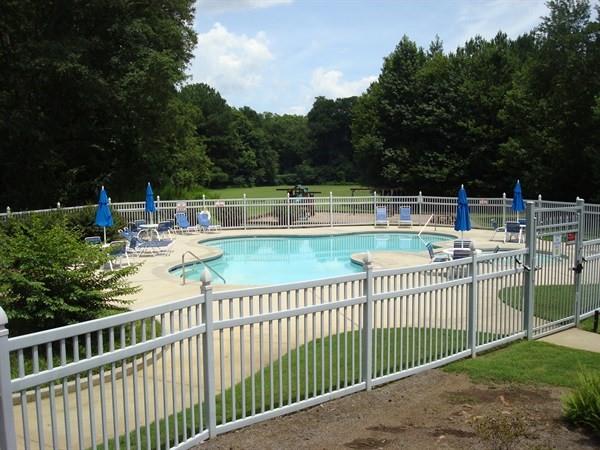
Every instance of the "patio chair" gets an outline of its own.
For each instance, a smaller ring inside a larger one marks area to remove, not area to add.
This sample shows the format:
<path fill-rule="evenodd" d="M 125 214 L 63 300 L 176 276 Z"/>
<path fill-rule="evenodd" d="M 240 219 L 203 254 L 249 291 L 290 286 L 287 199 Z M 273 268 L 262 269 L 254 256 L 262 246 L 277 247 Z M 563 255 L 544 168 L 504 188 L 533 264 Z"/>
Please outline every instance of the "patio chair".
<path fill-rule="evenodd" d="M 505 230 L 504 243 L 511 240 L 516 235 L 518 243 L 521 243 L 522 237 L 522 225 L 518 222 L 514 221 L 506 222 Z"/>
<path fill-rule="evenodd" d="M 443 262 L 452 260 L 451 256 L 449 254 L 438 252 L 434 252 L 433 245 L 430 243 L 426 243 L 426 247 L 427 249 L 432 263 L 439 262 Z"/>
<path fill-rule="evenodd" d="M 389 220 L 387 215 L 387 211 L 386 207 L 377 207 L 376 210 L 375 222 L 375 226 L 384 225 L 389 228 Z"/>
<path fill-rule="evenodd" d="M 456 239 L 453 243 L 453 248 L 456 249 L 468 249 L 471 251 L 473 251 L 475 247 L 473 241 L 469 239 Z"/>
<path fill-rule="evenodd" d="M 173 222 L 171 221 L 161 221 L 163 222 L 159 222 L 156 230 L 161 238 L 164 238 L 165 234 L 167 235 L 169 239 L 173 238 L 171 231 L 173 227 Z"/>
<path fill-rule="evenodd" d="M 118 261 L 118 265 L 121 266 L 123 265 L 123 257 L 129 267 L 130 265 L 129 257 L 127 252 L 129 245 L 129 241 L 125 240 L 112 241 L 109 244 L 108 250 L 110 258 L 108 262 L 111 271 L 114 270 L 113 264 Z"/>
<path fill-rule="evenodd" d="M 413 223 L 411 216 L 411 211 L 410 207 L 401 207 L 400 209 L 400 213 L 398 225 L 408 225 L 412 227 Z"/>
<path fill-rule="evenodd" d="M 92 245 L 101 245 L 102 243 L 102 238 L 99 236 L 90 236 L 84 238 L 85 243 Z"/>
<path fill-rule="evenodd" d="M 210 213 L 207 211 L 202 211 L 197 214 L 198 227 L 199 226 L 201 232 L 215 232 L 220 230 L 220 225 L 212 224 L 211 219 Z"/>
<path fill-rule="evenodd" d="M 491 226 L 494 231 L 492 236 L 490 239 L 490 241 L 494 240 L 496 233 L 500 232 L 504 233 L 506 231 L 504 226 L 500 226 L 499 228 L 497 221 L 495 219 L 491 219 L 490 224 L 491 222 Z"/>
<path fill-rule="evenodd" d="M 175 226 L 176 224 L 175 230 L 178 230 L 182 232 L 198 232 L 198 226 L 192 226 L 189 221 L 186 214 L 184 212 L 180 212 L 175 214 Z"/>
<path fill-rule="evenodd" d="M 137 256 L 150 255 L 169 254 L 174 241 L 170 239 L 166 239 L 149 241 L 143 241 L 134 236 L 129 242 L 126 251 Z"/>

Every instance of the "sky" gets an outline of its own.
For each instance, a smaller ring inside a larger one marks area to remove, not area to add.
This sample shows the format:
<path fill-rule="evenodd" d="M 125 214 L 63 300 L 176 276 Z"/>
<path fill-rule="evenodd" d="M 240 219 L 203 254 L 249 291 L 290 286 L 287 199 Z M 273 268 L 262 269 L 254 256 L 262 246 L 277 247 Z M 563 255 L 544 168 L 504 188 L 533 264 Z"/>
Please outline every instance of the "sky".
<path fill-rule="evenodd" d="M 197 0 L 194 28 L 198 35 L 198 42 L 188 71 L 190 83 L 204 82 L 219 91 L 232 107 L 248 106 L 259 112 L 267 111 L 279 114 L 306 114 L 317 96 L 337 98 L 359 95 L 379 76 L 384 57 L 390 54 L 404 34 L 426 49 L 437 34 L 443 42 L 445 52 L 452 52 L 475 34 L 491 39 L 500 29 L 512 38 L 531 30 L 548 11 L 544 0 Z"/>

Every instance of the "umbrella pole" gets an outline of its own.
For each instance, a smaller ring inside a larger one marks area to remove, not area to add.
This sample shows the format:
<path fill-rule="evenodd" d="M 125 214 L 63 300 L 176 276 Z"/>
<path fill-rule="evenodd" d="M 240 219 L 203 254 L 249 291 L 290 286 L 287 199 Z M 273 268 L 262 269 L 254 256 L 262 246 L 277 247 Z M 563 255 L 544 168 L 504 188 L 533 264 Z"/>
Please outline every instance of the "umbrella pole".
<path fill-rule="evenodd" d="M 106 227 L 103 227 L 104 235 L 104 244 L 108 243 L 107 242 L 106 231 Z"/>

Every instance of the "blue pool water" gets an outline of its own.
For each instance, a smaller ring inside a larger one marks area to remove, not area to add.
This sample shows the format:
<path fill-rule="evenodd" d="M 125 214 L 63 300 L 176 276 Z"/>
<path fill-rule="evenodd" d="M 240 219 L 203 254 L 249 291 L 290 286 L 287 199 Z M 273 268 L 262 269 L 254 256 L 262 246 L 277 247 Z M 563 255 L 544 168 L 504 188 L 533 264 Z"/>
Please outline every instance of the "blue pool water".
<path fill-rule="evenodd" d="M 279 237 L 255 237 L 219 239 L 205 242 L 201 244 L 218 248 L 223 251 L 223 256 L 207 263 L 223 276 L 228 284 L 251 285 L 276 284 L 323 278 L 354 273 L 363 270 L 361 266 L 351 262 L 350 256 L 355 253 L 370 251 L 392 251 L 415 252 L 426 250 L 424 242 L 435 242 L 452 239 L 448 236 L 429 234 L 422 234 L 423 241 L 413 233 L 361 233 L 329 236 Z M 186 267 L 186 278 L 198 280 L 203 269 L 203 265 L 199 263 Z M 174 268 L 170 273 L 177 276 L 181 275 L 181 268 Z M 213 275 L 213 283 L 223 283 L 219 278 Z"/>

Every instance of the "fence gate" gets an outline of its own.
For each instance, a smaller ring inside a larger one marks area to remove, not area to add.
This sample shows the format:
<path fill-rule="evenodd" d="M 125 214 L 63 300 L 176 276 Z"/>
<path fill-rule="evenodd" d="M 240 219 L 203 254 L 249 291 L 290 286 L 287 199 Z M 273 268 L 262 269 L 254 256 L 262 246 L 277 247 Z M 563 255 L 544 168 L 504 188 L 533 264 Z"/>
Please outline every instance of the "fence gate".
<path fill-rule="evenodd" d="M 581 289 L 583 229 L 583 201 L 578 200 L 577 205 L 565 207 L 532 208 L 528 215 L 528 223 L 534 223 L 534 233 L 528 237 L 533 241 L 530 245 L 533 277 L 533 333 L 533 337 L 540 337 L 575 325 L 579 322 Z"/>

